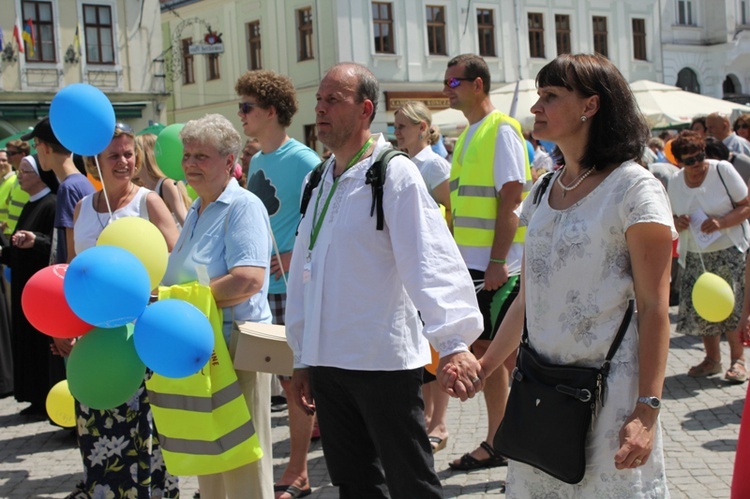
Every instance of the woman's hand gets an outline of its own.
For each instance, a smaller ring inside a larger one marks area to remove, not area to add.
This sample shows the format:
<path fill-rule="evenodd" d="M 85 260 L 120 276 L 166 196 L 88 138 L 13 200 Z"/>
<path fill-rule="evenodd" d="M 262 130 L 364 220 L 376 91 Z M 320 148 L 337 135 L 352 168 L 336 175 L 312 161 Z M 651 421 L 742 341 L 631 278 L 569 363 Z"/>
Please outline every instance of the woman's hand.
<path fill-rule="evenodd" d="M 35 242 L 36 236 L 33 232 L 28 231 L 24 230 L 20 230 L 11 236 L 11 240 L 12 244 L 17 247 L 23 249 L 29 249 L 33 247 Z"/>
<path fill-rule="evenodd" d="M 722 222 L 720 218 L 709 217 L 702 223 L 701 227 L 701 231 L 704 233 L 709 234 L 719 230 L 723 228 Z"/>
<path fill-rule="evenodd" d="M 647 461 L 653 449 L 658 411 L 643 404 L 637 404 L 635 409 L 626 420 L 619 434 L 620 447 L 614 457 L 615 467 L 619 470 L 638 467 Z"/>
<path fill-rule="evenodd" d="M 674 215 L 674 221 L 675 227 L 678 232 L 685 230 L 689 227 L 690 219 L 689 215 Z"/>

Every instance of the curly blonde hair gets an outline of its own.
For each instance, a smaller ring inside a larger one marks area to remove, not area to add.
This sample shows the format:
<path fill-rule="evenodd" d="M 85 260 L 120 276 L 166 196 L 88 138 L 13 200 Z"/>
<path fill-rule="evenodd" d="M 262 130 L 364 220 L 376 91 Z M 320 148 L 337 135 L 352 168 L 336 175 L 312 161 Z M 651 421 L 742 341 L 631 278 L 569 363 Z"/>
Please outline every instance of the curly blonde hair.
<path fill-rule="evenodd" d="M 291 80 L 287 77 L 269 70 L 255 70 L 246 72 L 236 83 L 235 90 L 238 95 L 254 97 L 260 107 L 266 109 L 273 106 L 276 111 L 279 124 L 285 128 L 290 126 L 293 117 L 298 109 L 298 105 L 295 88 Z"/>

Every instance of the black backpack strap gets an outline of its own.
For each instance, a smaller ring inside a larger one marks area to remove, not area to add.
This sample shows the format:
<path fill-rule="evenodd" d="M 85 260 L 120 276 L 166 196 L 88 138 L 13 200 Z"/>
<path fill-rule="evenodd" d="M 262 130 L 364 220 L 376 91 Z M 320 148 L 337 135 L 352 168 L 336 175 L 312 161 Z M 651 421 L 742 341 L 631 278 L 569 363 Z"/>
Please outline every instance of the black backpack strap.
<path fill-rule="evenodd" d="M 384 224 L 383 197 L 383 187 L 385 183 L 387 165 L 395 156 L 403 156 L 408 158 L 408 155 L 400 151 L 390 148 L 386 148 L 380 152 L 378 156 L 366 173 L 366 184 L 371 185 L 372 191 L 372 201 L 370 214 L 371 218 L 377 208 L 377 217 L 376 226 L 377 230 L 383 230 Z"/>
<path fill-rule="evenodd" d="M 326 161 L 321 161 L 311 172 L 303 192 L 300 207 L 300 212 L 303 218 L 304 217 L 310 200 L 312 195 L 312 192 L 319 184 L 325 169 L 325 165 Z"/>

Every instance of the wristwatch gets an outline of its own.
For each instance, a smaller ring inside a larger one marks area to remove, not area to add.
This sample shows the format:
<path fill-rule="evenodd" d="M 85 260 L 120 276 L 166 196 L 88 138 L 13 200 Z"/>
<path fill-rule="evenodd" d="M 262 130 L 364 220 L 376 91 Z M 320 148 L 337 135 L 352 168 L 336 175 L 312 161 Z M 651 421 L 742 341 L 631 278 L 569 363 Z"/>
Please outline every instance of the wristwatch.
<path fill-rule="evenodd" d="M 652 396 L 642 396 L 637 399 L 637 403 L 642 403 L 654 409 L 660 409 L 662 404 L 661 405 L 661 401 L 658 397 Z"/>

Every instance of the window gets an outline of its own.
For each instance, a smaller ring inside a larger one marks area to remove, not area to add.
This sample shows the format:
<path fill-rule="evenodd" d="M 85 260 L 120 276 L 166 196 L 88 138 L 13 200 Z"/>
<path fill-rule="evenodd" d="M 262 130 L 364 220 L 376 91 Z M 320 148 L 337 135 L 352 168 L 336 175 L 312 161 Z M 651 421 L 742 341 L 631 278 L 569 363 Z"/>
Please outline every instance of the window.
<path fill-rule="evenodd" d="M 373 27 L 374 35 L 374 44 L 376 53 L 395 53 L 393 29 L 392 4 L 384 2 L 372 2 Z"/>
<path fill-rule="evenodd" d="M 207 63 L 207 79 L 208 81 L 220 79 L 219 58 L 220 54 L 216 53 L 214 54 L 208 54 L 206 59 Z"/>
<path fill-rule="evenodd" d="M 192 43 L 192 38 L 182 39 L 183 75 L 183 85 L 195 83 L 194 70 L 194 56 L 189 53 L 189 48 Z"/>
<path fill-rule="evenodd" d="M 314 59 L 313 48 L 313 33 L 312 10 L 311 6 L 296 11 L 297 17 L 298 39 L 298 61 L 304 61 Z"/>
<path fill-rule="evenodd" d="M 608 57 L 607 26 L 607 21 L 606 17 L 598 16 L 593 16 L 592 20 L 593 22 L 594 52 L 598 53 L 605 57 Z"/>
<path fill-rule="evenodd" d="M 692 0 L 677 0 L 677 25 L 686 25 L 690 26 L 694 25 L 693 21 L 692 8 Z"/>
<path fill-rule="evenodd" d="M 739 0 L 739 24 L 744 25 L 748 25 L 748 0 Z"/>
<path fill-rule="evenodd" d="M 249 69 L 253 70 L 262 69 L 261 37 L 260 26 L 260 21 L 254 21 L 247 24 L 248 39 Z"/>
<path fill-rule="evenodd" d="M 317 133 L 315 123 L 310 125 L 304 125 L 304 135 L 305 145 L 312 149 L 316 151 L 317 149 Z"/>
<path fill-rule="evenodd" d="M 697 75 L 692 69 L 688 68 L 684 68 L 678 72 L 678 78 L 675 86 L 687 91 L 700 94 L 700 86 Z"/>
<path fill-rule="evenodd" d="M 442 6 L 432 6 L 428 5 L 426 8 L 427 30 L 428 38 L 428 53 L 431 55 L 447 55 L 446 40 L 445 8 Z"/>
<path fill-rule="evenodd" d="M 646 38 L 645 19 L 634 19 L 632 21 L 633 39 L 634 59 L 646 61 L 647 60 L 646 47 Z"/>
<path fill-rule="evenodd" d="M 57 61 L 56 54 L 54 27 L 52 15 L 52 3 L 45 1 L 23 1 L 23 16 L 21 29 L 25 47 L 25 56 L 27 62 L 46 62 L 53 63 Z M 23 34 L 28 31 L 28 35 Z"/>
<path fill-rule="evenodd" d="M 115 64 L 113 34 L 113 25 L 111 11 L 111 7 L 104 5 L 89 5 L 83 4 L 83 13 L 86 53 L 86 58 L 87 62 L 95 64 Z"/>
<path fill-rule="evenodd" d="M 539 13 L 529 13 L 528 16 L 529 51 L 530 57 L 537 58 L 545 58 L 544 43 L 544 35 L 543 14 Z"/>
<path fill-rule="evenodd" d="M 571 53 L 571 40 L 570 15 L 562 15 L 556 14 L 555 17 L 556 41 L 557 55 Z"/>
<path fill-rule="evenodd" d="M 479 47 L 479 52 L 481 56 L 488 57 L 496 57 L 494 25 L 494 14 L 492 10 L 488 9 L 477 9 L 477 24 Z"/>

